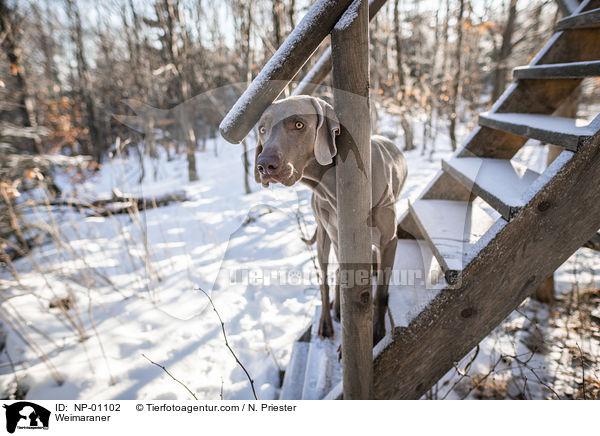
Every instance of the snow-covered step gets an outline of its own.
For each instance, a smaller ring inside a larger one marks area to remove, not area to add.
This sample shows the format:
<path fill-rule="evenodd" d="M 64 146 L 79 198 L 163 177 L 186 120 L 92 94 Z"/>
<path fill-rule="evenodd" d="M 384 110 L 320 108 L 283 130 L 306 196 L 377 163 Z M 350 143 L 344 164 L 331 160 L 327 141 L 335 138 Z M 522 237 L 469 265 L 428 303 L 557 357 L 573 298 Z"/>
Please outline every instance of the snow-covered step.
<path fill-rule="evenodd" d="M 426 308 L 429 304 L 447 284 L 440 266 L 429 247 L 427 241 L 420 240 L 401 239 L 398 244 L 394 266 L 389 288 L 388 311 L 393 335 L 397 333 L 402 329 L 408 327 L 410 323 L 420 312 Z"/>
<path fill-rule="evenodd" d="M 566 79 L 577 78 L 596 77 L 600 76 L 600 61 L 591 61 L 566 63 L 548 64 L 516 67 L 513 72 L 515 80 L 522 79 Z"/>
<path fill-rule="evenodd" d="M 285 374 L 280 395 L 280 400 L 297 400 L 302 399 L 303 388 L 310 342 L 304 342 L 296 341 L 293 346 L 291 357 L 285 372 Z"/>
<path fill-rule="evenodd" d="M 582 13 L 569 16 L 561 20 L 557 24 L 556 29 L 559 31 L 574 29 L 595 28 L 600 27 L 600 8 L 596 8 Z"/>
<path fill-rule="evenodd" d="M 454 158 L 449 161 L 442 161 L 443 169 L 484 200 L 501 214 L 507 221 L 515 216 L 527 202 L 523 195 L 537 178 L 539 174 L 520 164 L 504 159 L 466 157 L 464 158 Z"/>
<path fill-rule="evenodd" d="M 308 400 L 320 400 L 342 379 L 341 366 L 338 357 L 338 349 L 340 345 L 341 337 L 341 333 L 339 323 L 334 322 L 334 334 L 332 338 L 320 338 L 318 334 L 318 327 L 320 316 L 321 306 L 317 306 L 312 326 L 301 399 Z"/>
<path fill-rule="evenodd" d="M 451 285 L 456 283 L 459 273 L 472 259 L 472 253 L 476 242 L 494 225 L 494 219 L 484 210 L 471 202 L 431 199 L 426 200 L 418 200 L 408 206 L 416 222 L 443 270 L 447 281 Z"/>
<path fill-rule="evenodd" d="M 598 128 L 586 121 L 568 118 L 556 117 L 550 115 L 534 114 L 512 113 L 482 113 L 479 117 L 479 125 L 546 142 L 563 147 L 572 151 L 577 151 L 584 141 L 588 140 L 597 132 Z"/>

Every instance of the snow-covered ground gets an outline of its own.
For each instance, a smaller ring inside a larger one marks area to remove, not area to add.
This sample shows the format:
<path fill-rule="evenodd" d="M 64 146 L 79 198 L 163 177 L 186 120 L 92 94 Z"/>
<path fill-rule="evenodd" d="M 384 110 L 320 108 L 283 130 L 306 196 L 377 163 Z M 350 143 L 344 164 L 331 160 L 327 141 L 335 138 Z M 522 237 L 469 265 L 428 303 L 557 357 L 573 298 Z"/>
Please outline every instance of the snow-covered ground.
<path fill-rule="evenodd" d="M 107 160 L 101 171 L 81 184 L 70 186 L 66 174 L 58 182 L 79 198 L 109 197 L 113 188 L 146 198 L 184 189 L 189 200 L 136 214 L 107 217 L 85 217 L 74 210 L 54 210 L 51 216 L 59 230 L 50 242 L 14 263 L 15 270 L 0 270 L 1 314 L 9 338 L 0 359 L 0 389 L 7 395 L 15 392 L 17 381 L 30 399 L 189 399 L 191 395 L 148 359 L 161 364 L 201 399 L 245 399 L 253 398 L 247 378 L 226 347 L 218 318 L 200 287 L 210 295 L 225 325 L 228 342 L 253 378 L 259 399 L 277 399 L 281 373 L 289 360 L 292 344 L 301 330 L 309 323 L 319 301 L 313 252 L 299 238 L 312 234 L 314 226 L 308 189 L 300 185 L 289 188 L 276 185 L 266 190 L 252 181 L 252 194 L 244 194 L 241 148 L 217 139 L 208 142 L 207 151 L 197 154 L 199 182 L 188 183 L 186 159 L 147 161 L 146 181 L 137 185 L 140 169 L 135 155 Z M 398 205 L 399 213 L 406 208 L 406 200 L 415 198 L 440 168 L 440 160 L 452 154 L 445 134 L 440 132 L 434 154 L 422 156 L 420 149 L 407 153 L 409 177 Z M 556 274 L 561 288 L 566 292 L 574 285 L 598 287 L 599 258 L 582 249 Z M 470 370 L 484 373 L 499 354 L 521 354 L 514 339 L 501 326 L 481 344 L 479 353 Z M 524 148 L 517 159 L 540 171 L 544 166 L 545 150 L 533 144 Z M 528 305 L 521 313 L 512 314 L 507 323 L 516 329 L 526 324 L 533 310 L 551 316 L 547 308 Z M 438 397 L 458 380 L 461 387 L 467 382 L 452 370 L 440 387 Z M 66 312 L 49 307 L 50 302 L 70 296 L 74 302 Z M 395 133 L 397 123 L 385 115 L 381 120 L 383 133 Z M 579 345 L 591 356 L 598 356 L 597 342 Z M 548 397 L 548 390 L 536 389 L 533 398 Z M 550 349 L 544 358 L 549 367 L 556 357 Z M 447 398 L 461 397 L 456 388 Z M 157 167 L 156 180 L 152 178 L 152 167 Z M 40 209 L 40 219 L 49 217 Z M 528 365 L 542 365 L 533 359 Z"/>

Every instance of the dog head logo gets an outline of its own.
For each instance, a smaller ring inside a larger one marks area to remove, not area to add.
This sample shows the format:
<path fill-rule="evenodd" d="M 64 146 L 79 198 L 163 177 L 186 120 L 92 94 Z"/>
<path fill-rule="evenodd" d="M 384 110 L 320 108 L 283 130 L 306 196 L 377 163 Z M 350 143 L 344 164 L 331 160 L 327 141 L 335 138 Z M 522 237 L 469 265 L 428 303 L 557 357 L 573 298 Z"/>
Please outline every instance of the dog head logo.
<path fill-rule="evenodd" d="M 6 428 L 9 433 L 14 433 L 17 428 L 22 429 L 48 429 L 51 412 L 45 408 L 31 402 L 21 401 L 23 402 L 17 402 L 10 405 L 2 405 L 6 410 Z"/>

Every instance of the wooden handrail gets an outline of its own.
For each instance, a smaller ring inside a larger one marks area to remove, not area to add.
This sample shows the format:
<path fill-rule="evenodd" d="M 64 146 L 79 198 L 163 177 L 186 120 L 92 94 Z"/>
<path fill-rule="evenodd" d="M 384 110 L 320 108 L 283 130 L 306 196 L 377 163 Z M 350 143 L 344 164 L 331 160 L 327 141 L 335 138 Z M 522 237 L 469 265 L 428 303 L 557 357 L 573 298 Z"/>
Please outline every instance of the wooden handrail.
<path fill-rule="evenodd" d="M 313 93 L 325 79 L 332 69 L 331 47 L 328 47 L 316 63 L 300 82 L 293 92 L 292 95 L 309 95 Z M 388 0 L 369 0 L 369 20 L 372 20 L 385 3 Z"/>
<path fill-rule="evenodd" d="M 221 135 L 228 141 L 232 143 L 240 143 L 254 126 L 266 108 L 277 98 L 284 88 L 294 77 L 333 28 L 342 14 L 353 0 L 317 0 L 304 17 L 234 105 L 220 124 Z"/>

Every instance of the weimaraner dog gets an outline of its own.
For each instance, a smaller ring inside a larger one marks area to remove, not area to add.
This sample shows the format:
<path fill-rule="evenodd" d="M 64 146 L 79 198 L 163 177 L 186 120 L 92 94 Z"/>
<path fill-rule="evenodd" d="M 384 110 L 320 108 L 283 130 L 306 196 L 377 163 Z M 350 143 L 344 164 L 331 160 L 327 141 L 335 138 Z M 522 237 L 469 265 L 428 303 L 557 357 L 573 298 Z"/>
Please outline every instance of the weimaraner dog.
<path fill-rule="evenodd" d="M 280 183 L 286 186 L 291 186 L 299 181 L 313 189 L 312 206 L 317 225 L 316 233 L 308 243 L 317 242 L 318 261 L 321 269 L 321 287 L 322 307 L 318 332 L 321 337 L 332 337 L 333 331 L 327 277 L 328 261 L 332 242 L 337 257 L 338 245 L 336 185 L 336 170 L 334 158 L 337 152 L 335 138 L 341 127 L 333 109 L 326 101 L 314 97 L 299 95 L 277 101 L 267 108 L 258 123 L 258 141 L 255 158 L 255 180 L 266 188 L 271 183 Z M 407 166 L 403 154 L 391 141 L 379 136 L 371 138 L 372 156 L 372 207 L 371 216 L 373 240 L 377 255 L 377 283 L 374 302 L 374 344 L 385 335 L 385 314 L 387 306 L 390 273 L 393 266 L 397 243 L 395 203 L 399 196 L 407 174 Z M 339 278 L 338 277 L 333 308 L 335 320 L 340 320 Z"/>

